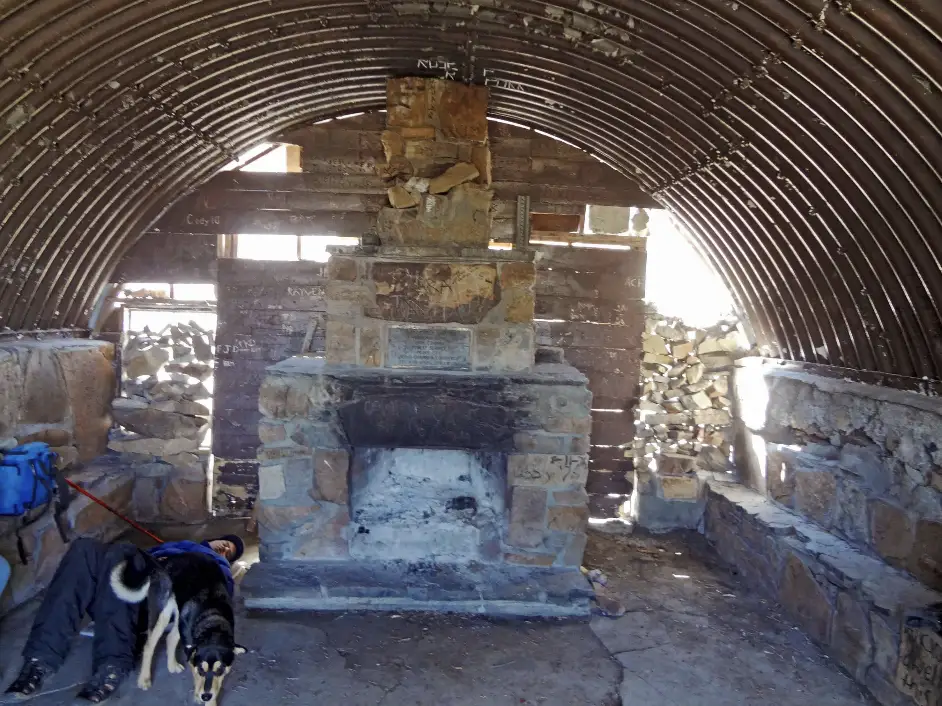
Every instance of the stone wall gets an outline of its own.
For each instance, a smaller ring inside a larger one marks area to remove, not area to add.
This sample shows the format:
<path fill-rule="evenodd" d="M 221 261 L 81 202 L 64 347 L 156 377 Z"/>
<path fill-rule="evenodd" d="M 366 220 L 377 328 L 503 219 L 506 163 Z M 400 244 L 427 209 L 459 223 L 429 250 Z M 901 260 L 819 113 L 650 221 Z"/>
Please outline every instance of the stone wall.
<path fill-rule="evenodd" d="M 59 339 L 46 341 L 0 342 L 0 443 L 6 446 L 33 441 L 47 442 L 59 455 L 60 465 L 89 461 L 105 451 L 111 424 L 110 403 L 115 391 L 114 350 L 110 343 L 76 339 Z M 0 553 L 13 568 L 10 584 L 0 599 L 0 615 L 32 597 L 47 585 L 65 548 L 50 515 L 23 532 L 29 563 L 22 566 L 17 552 L 15 534 L 18 519 L 0 517 Z M 118 509 L 126 510 L 130 507 L 132 476 L 91 467 L 73 475 L 73 479 L 115 504 Z M 115 534 L 117 520 L 113 523 L 89 500 L 79 497 L 72 503 L 65 520 L 74 533 L 111 539 Z"/>
<path fill-rule="evenodd" d="M 938 607 L 942 596 L 909 576 L 794 513 L 737 484 L 725 483 L 710 479 L 704 533 L 716 547 L 721 557 L 734 566 L 750 585 L 780 604 L 796 623 L 820 647 L 885 706 L 925 706 L 939 703 L 940 640 Z"/>
<path fill-rule="evenodd" d="M 112 414 L 119 428 L 112 430 L 108 446 L 137 477 L 134 488 L 133 503 L 135 519 L 146 522 L 200 523 L 207 518 L 208 453 L 200 448 L 210 432 L 209 401 L 213 375 L 213 332 L 205 331 L 195 322 L 171 324 L 158 332 L 129 332 L 122 353 L 122 372 L 125 396 L 112 401 Z"/>
<path fill-rule="evenodd" d="M 709 328 L 692 327 L 675 318 L 666 318 L 651 314 L 646 319 L 643 346 L 641 398 L 636 409 L 635 437 L 628 455 L 634 458 L 634 482 L 630 507 L 627 512 L 636 524 L 655 531 L 698 527 L 703 509 L 703 486 L 696 472 L 698 467 L 724 471 L 730 448 L 726 434 L 731 422 L 729 390 L 729 375 L 735 359 L 741 355 L 746 342 L 735 321 L 722 321 Z"/>
<path fill-rule="evenodd" d="M 738 414 L 735 445 L 737 465 L 747 485 L 866 552 L 912 574 L 926 585 L 942 591 L 942 401 L 925 395 L 777 368 L 747 359 L 734 372 L 734 391 Z"/>
<path fill-rule="evenodd" d="M 182 461 L 188 466 L 197 461 L 194 457 L 209 432 L 209 409 L 206 404 L 212 396 L 209 389 L 213 375 L 213 334 L 192 321 L 168 326 L 161 332 L 129 332 L 122 353 L 122 372 L 124 397 L 113 401 L 114 420 L 129 433 L 112 440 L 108 447 L 118 452 L 142 454 Z M 176 459 L 181 454 L 187 455 L 186 459 Z"/>
<path fill-rule="evenodd" d="M 41 341 L 0 342 L 0 440 L 16 439 L 19 443 L 42 441 L 47 443 L 67 462 L 93 459 L 105 450 L 111 424 L 110 405 L 115 393 L 114 348 L 110 343 L 77 339 Z"/>

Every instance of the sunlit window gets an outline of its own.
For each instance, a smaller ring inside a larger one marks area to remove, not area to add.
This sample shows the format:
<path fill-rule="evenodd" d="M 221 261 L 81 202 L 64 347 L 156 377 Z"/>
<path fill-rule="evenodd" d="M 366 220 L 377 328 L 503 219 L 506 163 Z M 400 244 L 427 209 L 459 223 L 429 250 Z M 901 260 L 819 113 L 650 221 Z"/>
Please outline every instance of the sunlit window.
<path fill-rule="evenodd" d="M 172 287 L 172 298 L 176 300 L 185 301 L 216 301 L 216 288 L 215 284 L 209 283 L 175 283 Z"/>
<path fill-rule="evenodd" d="M 298 261 L 298 236 L 282 234 L 243 234 L 239 233 L 236 242 L 236 257 L 240 259 L 284 261 Z"/>
<path fill-rule="evenodd" d="M 358 241 L 356 238 L 339 236 L 302 236 L 300 239 L 300 260 L 319 262 L 327 262 L 329 255 L 326 248 L 330 245 L 356 245 Z"/>
<path fill-rule="evenodd" d="M 646 278 L 646 300 L 655 305 L 660 314 L 680 318 L 686 325 L 706 327 L 735 312 L 732 296 L 716 272 L 702 259 L 685 230 L 666 210 L 650 209 L 648 227 Z"/>
<path fill-rule="evenodd" d="M 278 145 L 266 142 L 246 151 L 237 159 L 227 164 L 221 171 L 234 171 L 282 173 L 287 171 L 288 158 L 287 153 L 287 145 Z"/>
<path fill-rule="evenodd" d="M 325 247 L 336 244 L 356 244 L 357 238 L 333 236 L 301 236 L 293 234 L 266 234 L 238 233 L 235 238 L 235 257 L 241 259 L 277 261 L 294 261 L 301 260 L 317 262 L 325 262 L 330 258 Z M 276 145 L 266 143 L 251 150 L 230 165 L 228 168 L 248 172 L 287 173 L 289 169 L 288 145 Z M 364 113 L 356 113 L 331 119 L 338 120 L 355 117 Z"/>
<path fill-rule="evenodd" d="M 270 144 L 266 143 L 266 147 L 269 151 L 262 150 L 261 155 L 244 166 L 240 168 L 241 171 L 250 172 L 283 173 L 287 172 L 287 145 L 282 145 L 274 146 Z"/>
<path fill-rule="evenodd" d="M 119 298 L 156 299 L 170 299 L 171 287 L 170 283 L 134 282 L 128 282 L 121 286 L 119 294 Z"/>
<path fill-rule="evenodd" d="M 165 283 L 129 282 L 122 285 L 118 297 L 124 299 L 142 299 L 192 301 L 216 301 L 216 285 L 211 283 Z"/>

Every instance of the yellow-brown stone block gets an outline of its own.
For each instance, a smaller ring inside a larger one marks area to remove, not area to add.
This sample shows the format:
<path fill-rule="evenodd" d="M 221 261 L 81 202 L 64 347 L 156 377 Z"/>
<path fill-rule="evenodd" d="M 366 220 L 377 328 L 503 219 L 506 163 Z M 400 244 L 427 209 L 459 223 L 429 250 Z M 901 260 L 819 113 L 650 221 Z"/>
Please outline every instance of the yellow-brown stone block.
<path fill-rule="evenodd" d="M 535 311 L 535 299 L 533 290 L 512 289 L 503 293 L 503 299 L 505 303 L 505 320 L 510 323 L 525 323 L 533 320 Z"/>
<path fill-rule="evenodd" d="M 501 287 L 506 289 L 527 287 L 525 288 L 532 288 L 535 282 L 536 275 L 535 266 L 532 262 L 510 262 L 501 264 L 500 273 Z"/>
<path fill-rule="evenodd" d="M 489 92 L 485 86 L 469 85 L 448 81 L 436 81 L 436 88 L 441 90 L 438 105 L 439 128 L 446 139 L 467 140 L 483 143 L 487 141 L 488 133 L 486 118 Z"/>
<path fill-rule="evenodd" d="M 328 321 L 326 327 L 326 357 L 328 363 L 337 364 L 356 364 L 356 333 L 354 325 L 345 322 L 333 321 Z"/>
<path fill-rule="evenodd" d="M 430 112 L 428 103 L 427 80 L 423 78 L 407 77 L 387 79 L 387 124 L 390 128 L 397 127 L 434 127 L 430 120 Z"/>

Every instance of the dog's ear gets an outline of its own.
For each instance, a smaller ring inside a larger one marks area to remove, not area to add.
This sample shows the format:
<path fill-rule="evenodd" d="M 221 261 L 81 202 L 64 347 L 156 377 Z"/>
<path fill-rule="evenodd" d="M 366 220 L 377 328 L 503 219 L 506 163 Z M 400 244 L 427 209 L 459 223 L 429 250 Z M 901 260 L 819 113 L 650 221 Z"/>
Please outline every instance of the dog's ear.
<path fill-rule="evenodd" d="M 235 655 L 241 655 L 246 653 L 247 649 L 243 646 L 236 644 L 234 648 L 234 651 Z"/>

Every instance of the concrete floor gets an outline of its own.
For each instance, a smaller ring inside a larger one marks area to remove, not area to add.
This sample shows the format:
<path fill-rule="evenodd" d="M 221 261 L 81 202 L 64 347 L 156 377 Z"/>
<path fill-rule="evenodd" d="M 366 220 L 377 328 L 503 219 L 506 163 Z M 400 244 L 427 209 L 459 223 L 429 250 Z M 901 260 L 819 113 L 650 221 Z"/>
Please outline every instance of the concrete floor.
<path fill-rule="evenodd" d="M 340 703 L 344 706 L 454 706 L 480 703 L 497 706 L 630 706 L 654 703 L 664 706 L 756 704 L 786 706 L 871 704 L 859 690 L 770 605 L 748 594 L 715 560 L 699 535 L 657 537 L 592 535 L 585 565 L 607 572 L 610 594 L 622 600 L 629 612 L 617 619 L 596 617 L 590 623 L 521 621 L 503 622 L 429 615 L 240 615 L 236 634 L 250 652 L 238 660 L 222 694 L 221 706 Z M 69 661 L 31 702 L 31 706 L 56 706 L 75 703 L 74 694 L 88 673 L 91 640 L 79 637 Z M 129 681 L 111 701 L 117 704 L 149 706 L 186 703 L 191 700 L 190 675 L 169 675 L 159 659 L 153 689 L 142 693 Z M 19 653 L 36 606 L 32 604 L 0 623 L 0 663 L 5 687 L 19 667 Z"/>
<path fill-rule="evenodd" d="M 591 628 L 623 668 L 620 693 L 623 706 L 654 704 L 661 706 L 769 706 L 849 706 L 853 704 L 876 704 L 782 615 L 775 604 L 750 593 L 724 568 L 702 536 L 692 532 L 658 536 L 633 535 L 628 537 L 595 535 L 588 546 L 584 562 L 587 567 L 603 569 L 609 579 L 607 591 L 619 598 L 628 612 L 619 619 L 593 618 Z"/>

